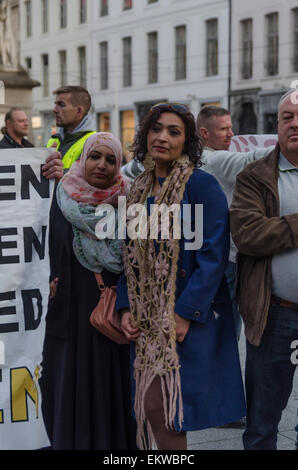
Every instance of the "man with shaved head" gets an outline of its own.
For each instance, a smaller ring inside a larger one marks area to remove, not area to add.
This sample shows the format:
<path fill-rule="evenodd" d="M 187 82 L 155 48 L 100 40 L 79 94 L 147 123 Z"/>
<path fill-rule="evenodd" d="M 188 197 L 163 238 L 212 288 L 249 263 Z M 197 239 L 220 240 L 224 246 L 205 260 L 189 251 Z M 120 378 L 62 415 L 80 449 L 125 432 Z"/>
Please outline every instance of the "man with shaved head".
<path fill-rule="evenodd" d="M 205 147 L 214 150 L 228 150 L 231 143 L 231 139 L 234 135 L 232 128 L 232 122 L 230 113 L 227 109 L 217 106 L 204 106 L 201 110 L 197 118 L 197 128 Z"/>
<path fill-rule="evenodd" d="M 49 147 L 56 145 L 57 150 L 61 153 L 64 170 L 68 170 L 76 160 L 80 158 L 85 142 L 94 132 L 92 119 L 89 113 L 91 106 L 91 97 L 87 89 L 80 86 L 67 85 L 59 88 L 53 92 L 56 97 L 53 111 L 58 129 L 58 132 L 49 139 L 47 146 Z"/>

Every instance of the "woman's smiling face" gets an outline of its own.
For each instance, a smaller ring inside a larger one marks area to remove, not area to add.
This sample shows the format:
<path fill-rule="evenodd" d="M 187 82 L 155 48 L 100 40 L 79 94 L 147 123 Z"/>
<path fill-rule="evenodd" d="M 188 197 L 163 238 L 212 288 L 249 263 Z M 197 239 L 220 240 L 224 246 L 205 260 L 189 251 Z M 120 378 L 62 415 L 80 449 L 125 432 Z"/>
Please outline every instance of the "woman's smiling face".
<path fill-rule="evenodd" d="M 183 151 L 185 140 L 185 127 L 183 122 L 177 114 L 169 112 L 162 112 L 160 115 L 156 123 L 150 129 L 147 136 L 147 147 L 150 154 L 155 162 L 164 165 L 169 164 L 180 156 Z"/>
<path fill-rule="evenodd" d="M 117 171 L 116 158 L 112 150 L 108 147 L 103 145 L 99 145 L 90 151 L 86 161 L 85 168 L 85 179 L 90 185 L 99 189 L 107 189 L 115 183 L 117 175 Z"/>

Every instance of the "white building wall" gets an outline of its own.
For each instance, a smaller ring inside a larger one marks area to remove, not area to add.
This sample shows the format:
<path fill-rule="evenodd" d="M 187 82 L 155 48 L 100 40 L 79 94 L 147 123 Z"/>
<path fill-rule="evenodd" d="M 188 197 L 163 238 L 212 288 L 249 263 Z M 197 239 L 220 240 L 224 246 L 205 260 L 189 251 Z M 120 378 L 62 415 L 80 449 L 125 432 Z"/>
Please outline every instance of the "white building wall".
<path fill-rule="evenodd" d="M 109 16 L 99 17 L 99 0 L 88 0 L 88 22 L 82 25 L 79 24 L 79 0 L 68 0 L 68 14 L 67 29 L 61 30 L 59 26 L 59 0 L 50 0 L 50 18 L 49 33 L 41 33 L 42 13 L 41 0 L 33 0 L 33 38 L 25 38 L 25 0 L 20 0 L 21 38 L 21 62 L 24 66 L 26 57 L 32 57 L 32 78 L 43 82 L 41 54 L 49 54 L 49 66 L 50 92 L 48 97 L 43 97 L 42 86 L 33 91 L 34 114 L 43 116 L 43 128 L 35 131 L 45 142 L 48 138 L 53 120 L 52 110 L 54 99 L 52 93 L 59 85 L 59 70 L 58 51 L 67 50 L 68 84 L 78 84 L 79 70 L 77 48 L 86 45 L 87 55 L 87 87 L 92 96 L 94 118 L 98 113 L 110 112 L 111 120 L 111 131 L 117 135 L 121 135 L 119 112 L 134 109 L 136 125 L 138 120 L 136 103 L 161 100 L 182 101 L 189 104 L 195 115 L 204 102 L 218 102 L 226 107 L 228 103 L 227 91 L 228 69 L 228 23 L 229 13 L 227 0 L 164 0 L 148 5 L 146 0 L 134 0 L 132 10 L 122 11 L 122 0 L 109 0 Z M 217 76 L 206 77 L 206 41 L 205 20 L 218 17 L 219 39 L 219 72 Z M 175 80 L 175 26 L 187 25 L 187 78 L 183 80 Z M 158 31 L 159 54 L 158 84 L 148 84 L 147 47 L 147 32 Z M 122 37 L 132 36 L 132 55 L 133 67 L 131 87 L 122 87 Z M 100 64 L 99 45 L 100 41 L 108 41 L 109 53 L 109 89 L 100 91 Z"/>
<path fill-rule="evenodd" d="M 265 90 L 271 90 L 278 87 L 283 88 L 289 88 L 292 80 L 298 77 L 293 71 L 292 64 L 293 35 L 291 10 L 298 7 L 298 0 L 281 0 L 277 1 L 267 0 L 249 0 L 238 0 L 233 2 L 233 14 L 232 18 L 233 38 L 233 89 L 242 87 L 246 88 L 251 85 L 260 86 Z M 269 78 L 266 73 L 266 15 L 277 11 L 279 15 L 279 74 Z M 241 73 L 240 69 L 241 61 L 241 50 L 240 46 L 241 34 L 240 21 L 248 18 L 253 18 L 254 60 L 254 67 L 253 78 L 246 80 L 241 79 Z"/>
<path fill-rule="evenodd" d="M 232 12 L 232 86 L 233 94 L 238 93 L 238 100 L 255 96 L 253 99 L 255 106 L 255 111 L 258 117 L 258 132 L 265 132 L 264 114 L 268 113 L 272 113 L 276 112 L 279 98 L 284 92 L 289 89 L 293 80 L 298 79 L 298 72 L 293 72 L 293 59 L 294 39 L 292 9 L 298 7 L 298 0 L 249 0 L 234 0 Z M 273 76 L 268 76 L 266 68 L 267 55 L 266 18 L 267 14 L 278 12 L 279 22 L 279 73 Z M 241 26 L 240 22 L 251 17 L 253 21 L 253 76 L 249 79 L 243 79 L 241 76 L 241 61 L 242 57 L 241 40 Z M 237 99 L 234 97 L 234 104 L 231 109 L 237 109 Z"/>
<path fill-rule="evenodd" d="M 93 27 L 92 35 L 94 44 L 93 49 L 99 51 L 99 42 L 108 41 L 110 53 L 110 61 L 109 90 L 99 91 L 99 67 L 96 75 L 98 79 L 93 81 L 93 93 L 94 105 L 97 112 L 101 112 L 110 107 L 122 109 L 130 109 L 136 102 L 164 99 L 171 101 L 183 101 L 191 105 L 193 112 L 197 113 L 201 103 L 208 101 L 220 101 L 223 105 L 227 105 L 227 59 L 228 41 L 226 31 L 228 19 L 227 1 L 208 2 L 199 0 L 185 0 L 181 2 L 170 0 L 162 0 L 149 6 L 145 0 L 138 0 L 136 9 L 122 13 L 119 8 L 119 0 L 111 0 L 113 12 L 109 17 L 98 18 Z M 205 20 L 215 17 L 219 19 L 219 75 L 212 77 L 206 77 L 205 68 L 206 57 Z M 186 25 L 187 31 L 187 78 L 183 80 L 175 80 L 175 26 Z M 147 32 L 157 31 L 159 40 L 159 79 L 157 84 L 148 84 L 147 51 Z M 132 87 L 122 87 L 122 37 L 132 36 L 133 58 L 133 82 Z"/>

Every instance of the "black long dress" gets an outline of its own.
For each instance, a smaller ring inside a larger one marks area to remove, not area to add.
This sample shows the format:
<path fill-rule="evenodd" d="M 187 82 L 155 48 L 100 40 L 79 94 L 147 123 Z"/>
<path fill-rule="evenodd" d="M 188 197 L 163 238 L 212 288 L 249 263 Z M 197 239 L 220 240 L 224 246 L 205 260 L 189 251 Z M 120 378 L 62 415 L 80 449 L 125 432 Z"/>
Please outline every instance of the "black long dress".
<path fill-rule="evenodd" d="M 130 394 L 129 346 L 116 344 L 97 331 L 89 322 L 90 314 L 99 301 L 99 290 L 93 273 L 81 266 L 72 251 L 72 228 L 63 216 L 54 199 L 51 212 L 50 253 L 52 277 L 58 277 L 59 281 L 56 295 L 49 305 L 43 354 L 42 373 L 40 384 L 42 395 L 42 408 L 45 424 L 53 450 L 129 450 L 136 449 L 135 438 L 135 422 L 132 416 Z M 105 270 L 102 274 L 106 285 L 115 285 L 118 276 Z"/>

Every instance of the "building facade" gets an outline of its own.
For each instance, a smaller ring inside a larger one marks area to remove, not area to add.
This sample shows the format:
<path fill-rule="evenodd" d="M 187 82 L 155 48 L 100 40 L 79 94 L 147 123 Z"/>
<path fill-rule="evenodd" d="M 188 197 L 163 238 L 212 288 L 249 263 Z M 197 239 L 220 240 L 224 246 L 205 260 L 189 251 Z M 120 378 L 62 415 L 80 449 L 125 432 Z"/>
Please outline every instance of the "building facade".
<path fill-rule="evenodd" d="M 4 124 L 5 115 L 10 108 L 15 107 L 22 107 L 30 118 L 32 109 L 32 89 L 40 84 L 36 81 L 33 81 L 26 72 L 20 65 L 20 56 L 18 36 L 19 26 L 19 0 L 1 0 L 0 3 L 0 130 Z M 30 133 L 29 139 L 34 138 Z M 0 132 L 0 139 L 2 135 Z"/>
<path fill-rule="evenodd" d="M 121 138 L 126 155 L 129 159 L 129 147 L 136 127 L 145 111 L 155 103 L 162 101 L 176 101 L 188 104 L 195 116 L 203 104 L 212 103 L 228 106 L 229 44 L 229 0 L 33 0 L 20 0 L 20 28 L 21 62 L 32 78 L 41 82 L 41 87 L 34 89 L 34 131 L 36 145 L 43 145 L 50 135 L 54 125 L 52 109 L 54 100 L 53 91 L 62 84 L 82 85 L 87 87 L 92 96 L 94 122 L 97 130 L 109 130 Z"/>
<path fill-rule="evenodd" d="M 281 0 L 277 1 L 267 0 L 252 0 L 248 2 L 244 0 L 233 0 L 232 5 L 232 45 L 231 49 L 232 63 L 232 75 L 230 95 L 229 101 L 233 119 L 234 131 L 239 134 L 254 133 L 276 133 L 277 127 L 277 109 L 279 100 L 283 93 L 289 89 L 294 81 L 298 79 L 298 0 Z"/>

